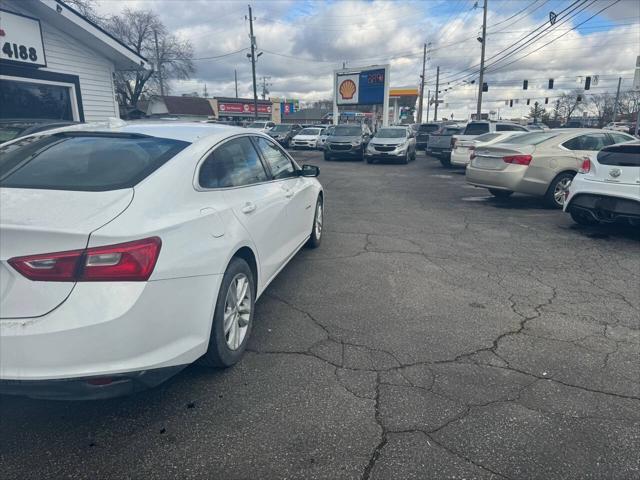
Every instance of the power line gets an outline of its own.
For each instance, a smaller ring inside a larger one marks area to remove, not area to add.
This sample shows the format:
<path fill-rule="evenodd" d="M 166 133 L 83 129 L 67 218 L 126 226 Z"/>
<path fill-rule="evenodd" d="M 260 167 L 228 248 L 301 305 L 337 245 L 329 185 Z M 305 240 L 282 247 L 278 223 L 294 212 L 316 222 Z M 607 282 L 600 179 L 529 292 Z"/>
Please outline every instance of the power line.
<path fill-rule="evenodd" d="M 239 50 L 219 55 L 215 56 L 203 57 L 194 58 L 191 60 L 206 60 L 223 58 L 237 54 L 249 50 L 246 47 Z"/>
<path fill-rule="evenodd" d="M 574 30 L 583 24 L 587 22 L 602 12 L 606 10 L 622 0 L 615 0 L 610 4 L 603 8 L 570 30 L 557 37 L 536 49 L 522 56 L 517 59 L 510 62 L 492 70 L 494 71 L 498 70 L 519 61 L 536 52 L 566 35 L 571 31 Z"/>

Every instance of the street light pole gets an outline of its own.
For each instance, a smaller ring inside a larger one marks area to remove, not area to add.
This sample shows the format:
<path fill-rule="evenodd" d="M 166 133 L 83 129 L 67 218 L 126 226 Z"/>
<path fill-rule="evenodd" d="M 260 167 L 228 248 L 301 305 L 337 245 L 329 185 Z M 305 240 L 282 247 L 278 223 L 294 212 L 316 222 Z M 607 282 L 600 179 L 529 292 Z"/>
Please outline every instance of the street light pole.
<path fill-rule="evenodd" d="M 252 73 L 253 85 L 254 109 L 254 117 L 257 121 L 258 115 L 258 105 L 257 107 L 258 100 L 257 96 L 256 73 L 256 66 L 255 68 L 256 60 L 255 52 L 256 46 L 255 37 L 253 31 L 253 24 L 252 9 L 250 5 L 248 5 L 249 16 L 250 30 L 251 52 Z"/>
<path fill-rule="evenodd" d="M 484 79 L 485 48 L 486 46 L 486 30 L 487 8 L 487 0 L 484 0 L 483 13 L 483 22 L 481 42 L 481 59 L 479 80 L 478 91 L 478 96 L 476 116 L 477 116 L 476 120 L 481 120 L 482 98 Z"/>

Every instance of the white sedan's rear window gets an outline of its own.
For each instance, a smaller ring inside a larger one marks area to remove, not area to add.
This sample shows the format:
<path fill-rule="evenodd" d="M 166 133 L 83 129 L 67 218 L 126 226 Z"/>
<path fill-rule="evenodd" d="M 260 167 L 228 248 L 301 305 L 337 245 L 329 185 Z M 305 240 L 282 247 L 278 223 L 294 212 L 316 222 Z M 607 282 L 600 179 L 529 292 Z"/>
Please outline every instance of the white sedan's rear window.
<path fill-rule="evenodd" d="M 10 145 L 0 148 L 0 187 L 90 191 L 102 191 L 129 188 L 140 182 L 168 160 L 190 144 L 184 141 L 133 134 L 82 132 L 67 132 L 35 137 L 31 137 Z"/>

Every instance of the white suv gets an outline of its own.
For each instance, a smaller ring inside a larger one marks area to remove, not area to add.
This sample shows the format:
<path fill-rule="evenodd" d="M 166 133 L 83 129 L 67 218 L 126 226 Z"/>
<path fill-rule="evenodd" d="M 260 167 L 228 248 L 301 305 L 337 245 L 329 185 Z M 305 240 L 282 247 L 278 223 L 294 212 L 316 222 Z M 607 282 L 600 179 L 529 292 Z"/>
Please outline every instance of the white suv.
<path fill-rule="evenodd" d="M 566 199 L 564 205 L 564 211 L 569 213 L 576 223 L 584 225 L 591 225 L 601 223 L 610 223 L 618 221 L 627 221 L 633 225 L 640 225 L 640 142 L 636 141 L 606 147 L 589 157 L 585 157 L 579 172 L 574 178 L 566 194 Z"/>

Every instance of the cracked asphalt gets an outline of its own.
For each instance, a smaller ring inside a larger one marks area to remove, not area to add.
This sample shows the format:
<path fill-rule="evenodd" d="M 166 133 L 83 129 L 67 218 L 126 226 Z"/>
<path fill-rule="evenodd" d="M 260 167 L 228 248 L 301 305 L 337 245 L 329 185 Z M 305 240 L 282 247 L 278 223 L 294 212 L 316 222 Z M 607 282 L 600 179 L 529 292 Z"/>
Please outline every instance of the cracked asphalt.
<path fill-rule="evenodd" d="M 34 478 L 391 479 L 640 479 L 640 233 L 623 227 L 578 228 L 564 213 L 545 209 L 538 199 L 516 195 L 506 201 L 492 199 L 485 191 L 466 186 L 461 172 L 443 170 L 434 159 L 422 156 L 409 165 L 369 165 L 358 162 L 324 162 L 318 152 L 292 152 L 300 161 L 319 165 L 326 192 L 325 233 L 320 249 L 300 252 L 259 300 L 249 350 L 241 363 L 225 372 L 190 367 L 158 388 L 131 397 L 97 402 L 57 402 L 0 397 L 0 460 L 3 478 Z"/>

